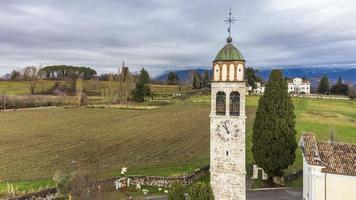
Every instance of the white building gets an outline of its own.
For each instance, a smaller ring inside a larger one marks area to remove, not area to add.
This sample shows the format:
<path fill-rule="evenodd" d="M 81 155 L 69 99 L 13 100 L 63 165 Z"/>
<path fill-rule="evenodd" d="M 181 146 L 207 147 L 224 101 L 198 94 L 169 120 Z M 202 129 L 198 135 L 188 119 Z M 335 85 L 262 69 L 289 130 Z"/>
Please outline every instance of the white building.
<path fill-rule="evenodd" d="M 317 142 L 313 134 L 308 133 L 303 135 L 300 141 L 300 146 L 303 153 L 303 200 L 341 200 L 356 199 L 356 144 L 351 144 L 332 142 L 321 141 Z"/>
<path fill-rule="evenodd" d="M 265 87 L 262 83 L 258 82 L 256 83 L 256 87 L 253 91 L 253 93 L 258 94 L 264 94 L 265 90 Z"/>
<path fill-rule="evenodd" d="M 300 78 L 294 78 L 293 80 L 289 81 L 288 82 L 288 93 L 295 93 L 299 94 L 302 93 L 306 94 L 310 94 L 310 82 L 306 80 L 304 80 Z"/>

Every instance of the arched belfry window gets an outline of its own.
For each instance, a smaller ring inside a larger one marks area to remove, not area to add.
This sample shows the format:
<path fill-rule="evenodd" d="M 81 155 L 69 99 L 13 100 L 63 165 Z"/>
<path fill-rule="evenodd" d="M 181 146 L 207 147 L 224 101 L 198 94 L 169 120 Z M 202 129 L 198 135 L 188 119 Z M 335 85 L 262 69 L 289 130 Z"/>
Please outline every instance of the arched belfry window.
<path fill-rule="evenodd" d="M 218 92 L 217 91 L 216 98 L 216 114 L 219 115 L 225 115 L 226 111 L 226 96 L 225 92 L 220 92 L 222 91 Z"/>
<path fill-rule="evenodd" d="M 240 114 L 240 96 L 239 92 L 233 91 L 235 92 L 231 92 L 230 97 L 230 115 L 233 116 L 239 116 Z"/>

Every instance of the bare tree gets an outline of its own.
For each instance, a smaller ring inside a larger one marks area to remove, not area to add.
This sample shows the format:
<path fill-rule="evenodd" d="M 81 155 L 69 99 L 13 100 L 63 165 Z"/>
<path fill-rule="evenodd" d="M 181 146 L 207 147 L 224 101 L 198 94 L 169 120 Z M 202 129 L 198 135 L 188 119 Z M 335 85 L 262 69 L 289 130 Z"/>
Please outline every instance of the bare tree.
<path fill-rule="evenodd" d="M 24 80 L 30 82 L 30 88 L 31 94 L 34 94 L 36 89 L 37 85 L 39 79 L 38 72 L 37 68 L 33 66 L 29 66 L 25 68 L 24 67 L 23 72 Z"/>
<path fill-rule="evenodd" d="M 130 95 L 130 94 L 133 89 L 134 84 L 133 83 L 133 77 L 127 66 L 123 63 L 121 69 L 118 70 L 118 91 L 120 102 L 120 103 L 124 102 L 128 102 Z"/>
<path fill-rule="evenodd" d="M 2 100 L 3 106 L 3 110 L 6 110 L 6 95 L 3 95 Z"/>

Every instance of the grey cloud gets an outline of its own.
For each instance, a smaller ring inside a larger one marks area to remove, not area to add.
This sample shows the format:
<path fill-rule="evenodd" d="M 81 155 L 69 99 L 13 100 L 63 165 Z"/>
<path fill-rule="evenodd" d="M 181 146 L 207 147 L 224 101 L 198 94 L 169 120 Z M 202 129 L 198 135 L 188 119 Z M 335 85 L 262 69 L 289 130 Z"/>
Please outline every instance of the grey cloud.
<path fill-rule="evenodd" d="M 301 0 L 297 2 L 278 0 L 257 0 L 221 1 L 205 0 L 190 1 L 142 0 L 120 1 L 38 0 L 21 1 L 15 0 L 0 0 L 0 74 L 7 72 L 14 68 L 29 65 L 71 64 L 92 66 L 100 72 L 115 72 L 124 60 L 134 71 L 144 66 L 154 75 L 165 70 L 194 67 L 210 67 L 211 61 L 217 52 L 224 44 L 226 36 L 226 26 L 223 21 L 230 6 L 237 21 L 232 30 L 235 45 L 242 51 L 249 65 L 265 67 L 308 65 L 323 66 L 355 66 L 356 30 L 354 12 L 356 4 L 351 1 L 311 0 Z"/>

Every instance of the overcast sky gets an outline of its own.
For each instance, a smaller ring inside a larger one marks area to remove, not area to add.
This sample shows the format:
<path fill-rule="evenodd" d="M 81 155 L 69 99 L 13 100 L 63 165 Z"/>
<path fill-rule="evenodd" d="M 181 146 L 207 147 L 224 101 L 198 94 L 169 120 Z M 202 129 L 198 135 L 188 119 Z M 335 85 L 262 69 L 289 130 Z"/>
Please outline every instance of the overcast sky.
<path fill-rule="evenodd" d="M 0 75 L 9 72 L 13 69 L 30 65 L 46 65 L 61 64 L 92 67 L 99 72 L 116 72 L 123 60 L 132 69 L 147 68 L 152 75 L 168 70 L 204 67 L 209 68 L 215 55 L 224 44 L 227 36 L 225 20 L 230 6 L 237 21 L 232 28 L 233 43 L 240 49 L 249 66 L 270 67 L 307 66 L 356 67 L 356 0 L 301 0 L 295 1 L 287 0 L 215 0 L 106 0 L 90 1 L 62 0 L 34 1 L 0 0 Z"/>

